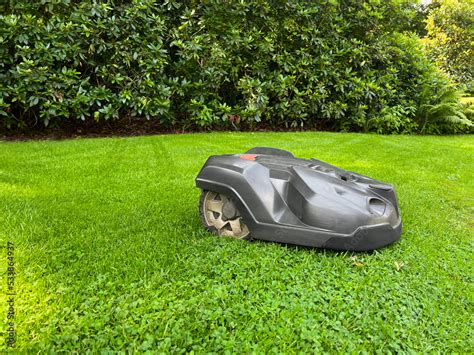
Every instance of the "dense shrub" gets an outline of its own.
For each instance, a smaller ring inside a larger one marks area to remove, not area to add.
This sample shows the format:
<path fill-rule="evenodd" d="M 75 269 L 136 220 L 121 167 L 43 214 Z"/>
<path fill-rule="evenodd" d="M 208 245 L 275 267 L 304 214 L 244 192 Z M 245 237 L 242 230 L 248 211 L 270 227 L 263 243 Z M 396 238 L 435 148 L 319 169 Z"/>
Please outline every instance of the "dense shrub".
<path fill-rule="evenodd" d="M 413 132 L 430 127 L 431 132 L 451 130 L 442 117 L 432 120 L 419 108 L 438 104 L 433 98 L 449 87 L 449 80 L 431 64 L 422 50 L 417 37 L 401 33 L 414 13 L 404 0 L 380 1 L 344 1 L 330 0 L 308 1 L 261 0 L 221 1 L 90 1 L 46 0 L 41 2 L 11 1 L 1 7 L 0 27 L 0 111 L 7 126 L 28 125 L 38 122 L 61 125 L 61 119 L 112 119 L 127 115 L 159 119 L 163 125 L 214 127 L 227 126 L 314 127 L 338 130 L 358 130 L 382 132 Z"/>
<path fill-rule="evenodd" d="M 465 86 L 467 90 L 474 92 L 474 43 L 473 39 L 474 33 L 474 0 L 438 0 L 433 3 L 434 9 L 430 12 L 426 22 L 427 35 L 424 41 L 431 55 L 436 62 L 460 84 Z"/>
<path fill-rule="evenodd" d="M 110 119 L 129 112 L 149 117 L 162 115 L 169 110 L 170 87 L 164 83 L 164 69 L 168 57 L 163 45 L 163 35 L 166 31 L 165 22 L 153 2 L 134 2 L 129 5 L 114 5 L 110 3 L 80 2 L 76 5 L 65 5 L 70 1 L 55 1 L 40 5 L 36 4 L 20 11 L 22 15 L 13 14 L 1 17 L 0 34 L 0 62 L 3 63 L 0 80 L 0 93 L 7 116 L 8 124 L 24 124 L 26 118 L 41 119 L 46 125 L 50 121 L 70 117 L 84 120 L 89 117 Z M 49 5 L 55 10 L 54 15 L 50 11 Z M 28 13 L 27 9 L 36 14 Z"/>

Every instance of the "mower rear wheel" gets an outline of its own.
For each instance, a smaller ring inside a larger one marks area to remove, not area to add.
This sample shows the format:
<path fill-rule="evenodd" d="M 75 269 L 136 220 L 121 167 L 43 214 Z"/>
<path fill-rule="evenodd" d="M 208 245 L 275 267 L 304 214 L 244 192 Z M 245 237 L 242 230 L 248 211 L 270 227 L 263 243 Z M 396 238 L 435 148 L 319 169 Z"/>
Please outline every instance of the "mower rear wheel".
<path fill-rule="evenodd" d="M 226 195 L 211 191 L 203 190 L 201 194 L 200 203 L 200 215 L 203 226 L 209 231 L 220 236 L 224 236 L 239 239 L 248 239 L 250 233 L 248 228 L 244 222 L 233 200 Z"/>

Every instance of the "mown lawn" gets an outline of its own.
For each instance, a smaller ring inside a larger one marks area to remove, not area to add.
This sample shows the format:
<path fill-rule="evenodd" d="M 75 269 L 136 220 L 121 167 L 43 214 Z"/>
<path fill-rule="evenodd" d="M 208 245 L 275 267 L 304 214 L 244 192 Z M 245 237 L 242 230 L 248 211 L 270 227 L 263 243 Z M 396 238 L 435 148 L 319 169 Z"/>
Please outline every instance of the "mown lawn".
<path fill-rule="evenodd" d="M 0 236 L 3 247 L 9 240 L 15 245 L 15 326 L 17 333 L 16 350 L 104 350 L 219 351 L 229 349 L 237 352 L 346 351 L 473 351 L 473 252 L 474 136 L 439 137 L 387 136 L 307 132 L 303 133 L 224 133 L 28 142 L 0 142 Z M 405 225 L 401 242 L 376 252 L 357 254 L 291 247 L 269 243 L 237 241 L 215 237 L 205 232 L 200 224 L 197 207 L 199 192 L 194 186 L 194 178 L 208 155 L 241 152 L 253 146 L 270 146 L 287 149 L 302 157 L 317 157 L 330 163 L 395 184 Z M 7 307 L 6 292 L 6 250 L 2 248 L 1 332 L 5 341 Z"/>

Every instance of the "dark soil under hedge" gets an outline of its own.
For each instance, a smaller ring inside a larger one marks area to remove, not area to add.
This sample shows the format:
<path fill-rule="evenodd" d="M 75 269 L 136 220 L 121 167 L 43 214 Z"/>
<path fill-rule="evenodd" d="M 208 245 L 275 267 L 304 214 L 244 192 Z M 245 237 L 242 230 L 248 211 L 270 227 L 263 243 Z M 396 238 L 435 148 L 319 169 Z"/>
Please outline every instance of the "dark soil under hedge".
<path fill-rule="evenodd" d="M 144 135 L 162 133 L 178 133 L 178 130 L 166 130 L 160 125 L 158 121 L 153 120 L 124 118 L 119 120 L 97 122 L 93 120 L 84 121 L 76 121 L 72 120 L 62 122 L 61 126 L 45 127 L 42 125 L 32 127 L 8 129 L 4 127 L 0 127 L 0 138 L 6 140 L 54 139 L 67 139 L 81 137 L 127 136 Z"/>
<path fill-rule="evenodd" d="M 321 125 L 302 128 L 280 127 L 275 127 L 262 123 L 252 125 L 241 123 L 238 125 L 220 126 L 204 129 L 197 126 L 186 126 L 178 125 L 174 127 L 164 126 L 157 120 L 149 120 L 142 118 L 123 118 L 118 120 L 104 121 L 98 121 L 91 120 L 83 121 L 71 120 L 63 121 L 60 126 L 45 127 L 41 125 L 19 128 L 10 129 L 0 126 L 0 139 L 8 141 L 37 140 L 57 140 L 84 137 L 132 136 L 138 136 L 160 134 L 178 134 L 196 132 L 221 131 L 330 131 L 334 130 L 326 125 Z"/>

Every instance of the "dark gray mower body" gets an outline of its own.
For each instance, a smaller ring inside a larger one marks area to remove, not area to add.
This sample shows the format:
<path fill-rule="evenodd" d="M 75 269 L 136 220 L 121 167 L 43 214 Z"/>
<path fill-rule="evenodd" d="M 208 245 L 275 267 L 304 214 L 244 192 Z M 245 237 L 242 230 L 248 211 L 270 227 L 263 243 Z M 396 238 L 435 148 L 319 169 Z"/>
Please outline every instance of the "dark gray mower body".
<path fill-rule="evenodd" d="M 289 152 L 271 148 L 254 148 L 243 154 L 210 156 L 195 180 L 197 187 L 227 195 L 234 200 L 241 215 L 253 238 L 262 240 L 306 246 L 341 250 L 360 251 L 372 250 L 391 244 L 400 238 L 402 227 L 401 218 L 396 196 L 393 186 L 362 175 L 341 169 L 316 159 L 307 160 L 296 158 Z"/>

